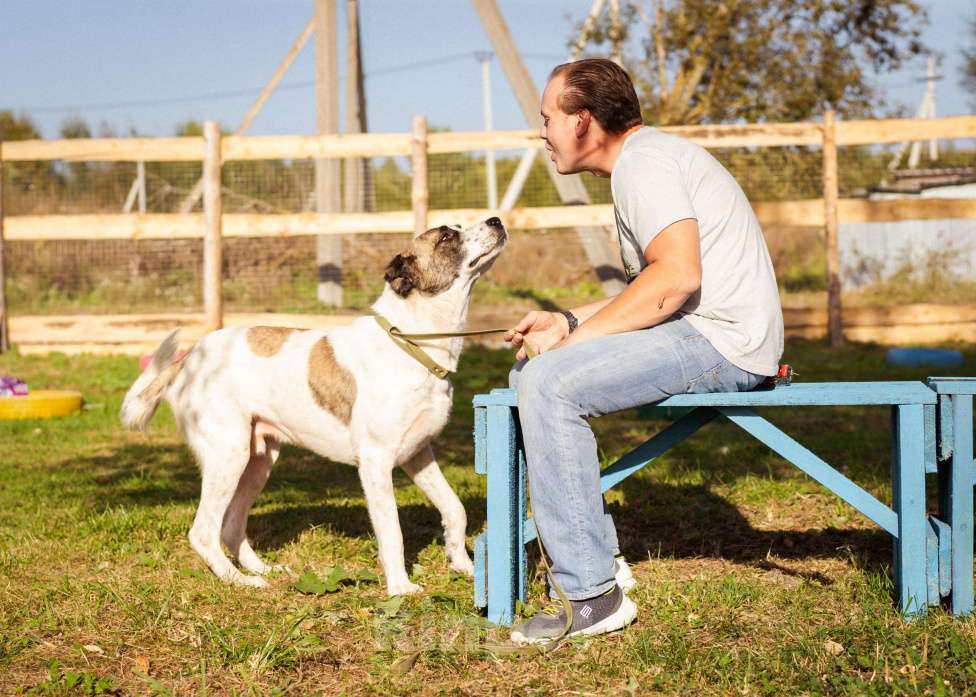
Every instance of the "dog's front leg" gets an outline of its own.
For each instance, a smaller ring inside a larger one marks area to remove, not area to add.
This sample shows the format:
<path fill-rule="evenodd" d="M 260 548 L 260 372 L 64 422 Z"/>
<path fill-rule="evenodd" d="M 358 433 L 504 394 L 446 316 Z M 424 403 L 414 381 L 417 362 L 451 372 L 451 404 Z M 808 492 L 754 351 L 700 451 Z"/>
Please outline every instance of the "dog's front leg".
<path fill-rule="evenodd" d="M 409 580 L 405 569 L 403 540 L 398 515 L 392 479 L 393 465 L 393 457 L 361 457 L 358 470 L 365 496 L 370 519 L 377 539 L 380 560 L 386 579 L 388 594 L 392 596 L 418 592 L 421 588 Z"/>
<path fill-rule="evenodd" d="M 415 483 L 428 497 L 441 514 L 444 531 L 445 545 L 451 569 L 472 577 L 474 568 L 465 546 L 466 518 L 465 509 L 452 488 L 443 475 L 434 457 L 431 446 L 427 444 L 412 458 L 403 464 L 403 468 Z"/>

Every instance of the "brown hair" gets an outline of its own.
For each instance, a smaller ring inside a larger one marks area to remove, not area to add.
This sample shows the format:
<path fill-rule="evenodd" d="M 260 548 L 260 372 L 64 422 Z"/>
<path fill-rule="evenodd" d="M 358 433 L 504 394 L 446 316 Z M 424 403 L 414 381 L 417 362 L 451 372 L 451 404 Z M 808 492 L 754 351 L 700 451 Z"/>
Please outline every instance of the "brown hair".
<path fill-rule="evenodd" d="M 550 80 L 559 75 L 564 75 L 565 86 L 557 101 L 561 111 L 573 115 L 583 109 L 588 110 L 606 132 L 617 134 L 643 123 L 638 97 L 629 75 L 618 64 L 606 59 L 583 59 L 556 66 L 550 74 Z"/>

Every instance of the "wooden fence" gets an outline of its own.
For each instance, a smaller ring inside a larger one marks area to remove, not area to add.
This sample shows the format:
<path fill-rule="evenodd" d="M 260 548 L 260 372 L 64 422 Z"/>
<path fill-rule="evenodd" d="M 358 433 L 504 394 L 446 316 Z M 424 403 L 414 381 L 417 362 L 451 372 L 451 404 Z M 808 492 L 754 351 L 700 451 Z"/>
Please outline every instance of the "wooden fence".
<path fill-rule="evenodd" d="M 203 137 L 37 140 L 0 143 L 0 163 L 19 161 L 203 161 L 205 191 L 203 214 L 115 214 L 3 216 L 0 200 L 0 261 L 2 257 L 2 240 L 89 239 L 148 239 L 204 238 L 204 292 L 206 324 L 214 329 L 223 323 L 220 302 L 220 238 L 225 237 L 315 235 L 420 231 L 442 223 L 468 223 L 498 214 L 511 229 L 533 229 L 613 225 L 613 206 L 605 204 L 522 208 L 502 212 L 485 209 L 428 210 L 427 159 L 428 155 L 544 147 L 535 131 L 428 133 L 425 119 L 417 117 L 410 133 L 303 136 L 221 136 L 215 124 L 208 122 Z M 829 112 L 821 123 L 686 126 L 661 129 L 711 148 L 818 146 L 823 150 L 823 196 L 818 199 L 753 204 L 760 223 L 817 226 L 826 230 L 830 336 L 833 342 L 841 341 L 840 274 L 837 240 L 837 223 L 952 218 L 976 218 L 976 200 L 891 200 L 839 199 L 836 149 L 840 146 L 882 144 L 936 138 L 976 138 L 976 115 L 923 120 L 907 119 L 838 121 Z M 404 155 L 412 161 L 411 210 L 377 213 L 221 214 L 220 175 L 222 163 L 237 160 L 321 159 Z"/>

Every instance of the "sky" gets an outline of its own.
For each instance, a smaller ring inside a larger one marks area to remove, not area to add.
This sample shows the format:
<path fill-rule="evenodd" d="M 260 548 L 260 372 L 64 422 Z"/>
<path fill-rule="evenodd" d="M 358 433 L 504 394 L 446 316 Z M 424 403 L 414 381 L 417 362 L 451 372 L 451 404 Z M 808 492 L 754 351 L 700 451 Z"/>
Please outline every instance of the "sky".
<path fill-rule="evenodd" d="M 98 133 L 106 123 L 118 134 L 172 135 L 177 124 L 190 120 L 217 119 L 225 129 L 234 130 L 314 11 L 312 0 L 61 0 L 0 0 L 0 108 L 30 115 L 44 137 L 54 138 L 66 117 L 81 116 Z M 361 0 L 361 35 L 369 130 L 376 132 L 406 132 L 414 114 L 426 115 L 430 124 L 458 131 L 483 129 L 480 65 L 473 54 L 492 49 L 470 2 L 463 0 Z M 572 26 L 588 12 L 592 0 L 497 0 L 530 71 L 540 89 L 551 67 L 565 59 Z M 931 19 L 923 39 L 943 54 L 937 102 L 939 115 L 972 113 L 972 99 L 959 87 L 961 48 L 972 45 L 966 22 L 976 14 L 974 0 L 923 0 Z M 313 41 L 309 41 L 247 133 L 254 135 L 315 133 Z M 921 60 L 896 73 L 877 77 L 889 99 L 914 111 L 923 93 L 924 64 Z M 526 123 L 495 59 L 492 63 L 492 95 L 495 129 L 525 129 Z M 340 75 L 343 70 L 344 1 L 338 0 Z"/>

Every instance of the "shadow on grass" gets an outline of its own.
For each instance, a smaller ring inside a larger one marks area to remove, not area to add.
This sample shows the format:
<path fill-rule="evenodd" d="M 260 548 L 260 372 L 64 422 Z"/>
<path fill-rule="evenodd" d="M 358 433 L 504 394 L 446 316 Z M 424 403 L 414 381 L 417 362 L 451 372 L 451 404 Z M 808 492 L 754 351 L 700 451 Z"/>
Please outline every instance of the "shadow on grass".
<path fill-rule="evenodd" d="M 888 534 L 879 529 L 840 529 L 830 528 L 808 529 L 765 530 L 754 528 L 734 505 L 701 485 L 677 485 L 649 483 L 644 479 L 630 478 L 621 483 L 627 501 L 626 506 L 611 502 L 610 510 L 616 524 L 621 550 L 627 559 L 636 561 L 650 557 L 721 559 L 771 570 L 778 569 L 784 574 L 830 584 L 830 579 L 815 571 L 795 571 L 775 563 L 771 558 L 799 560 L 850 558 L 860 569 L 876 571 L 890 564 L 891 542 Z"/>

